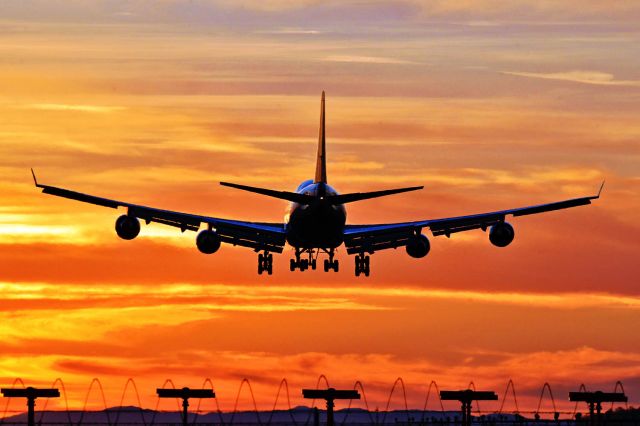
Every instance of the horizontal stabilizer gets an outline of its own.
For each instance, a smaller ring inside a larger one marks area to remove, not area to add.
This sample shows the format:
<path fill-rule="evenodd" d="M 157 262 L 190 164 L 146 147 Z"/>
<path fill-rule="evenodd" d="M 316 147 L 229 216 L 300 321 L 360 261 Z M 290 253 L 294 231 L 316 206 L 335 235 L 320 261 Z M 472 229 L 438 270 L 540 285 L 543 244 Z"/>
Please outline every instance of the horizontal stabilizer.
<path fill-rule="evenodd" d="M 425 188 L 422 186 L 417 186 L 415 187 L 410 187 L 395 189 L 368 192 L 356 193 L 344 194 L 325 197 L 333 204 L 342 204 L 386 196 L 400 193 L 418 190 Z"/>
<path fill-rule="evenodd" d="M 220 182 L 220 185 L 230 187 L 271 197 L 282 199 L 301 204 L 309 204 L 315 200 L 315 197 L 309 195 L 296 193 L 294 192 L 280 191 L 262 188 L 254 187 L 243 185 L 225 182 Z"/>

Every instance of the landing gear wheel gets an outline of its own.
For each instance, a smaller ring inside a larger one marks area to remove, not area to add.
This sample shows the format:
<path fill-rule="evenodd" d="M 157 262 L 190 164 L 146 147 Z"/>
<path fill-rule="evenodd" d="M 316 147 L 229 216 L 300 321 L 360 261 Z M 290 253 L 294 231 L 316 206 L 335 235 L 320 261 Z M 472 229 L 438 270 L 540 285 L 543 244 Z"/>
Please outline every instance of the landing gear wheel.
<path fill-rule="evenodd" d="M 324 262 L 324 271 L 327 272 L 333 268 L 334 272 L 338 272 L 339 268 L 339 264 L 338 260 L 325 259 Z"/>
<path fill-rule="evenodd" d="M 317 264 L 317 263 L 316 259 L 312 259 L 311 262 L 311 268 L 312 270 L 316 270 Z"/>
<path fill-rule="evenodd" d="M 294 259 L 290 259 L 290 271 L 295 271 L 295 270 L 297 266 L 297 264 L 295 260 Z"/>
<path fill-rule="evenodd" d="M 356 255 L 355 260 L 355 276 L 358 277 L 361 273 L 368 277 L 370 274 L 370 256 L 362 254 L 360 255 Z"/>
<path fill-rule="evenodd" d="M 264 254 L 260 253 L 258 256 L 258 274 L 262 275 L 261 274 L 266 271 L 270 276 L 273 271 L 273 255 L 266 252 Z"/>

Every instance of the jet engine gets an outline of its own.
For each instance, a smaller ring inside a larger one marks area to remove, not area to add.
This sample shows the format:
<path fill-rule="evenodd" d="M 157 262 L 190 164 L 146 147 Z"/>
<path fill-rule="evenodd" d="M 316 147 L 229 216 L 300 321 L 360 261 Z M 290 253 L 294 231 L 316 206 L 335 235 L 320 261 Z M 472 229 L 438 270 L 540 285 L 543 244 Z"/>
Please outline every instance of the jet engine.
<path fill-rule="evenodd" d="M 221 244 L 221 240 L 219 236 L 215 231 L 211 230 L 203 230 L 197 235 L 196 242 L 197 247 L 199 251 L 205 254 L 213 254 L 219 249 Z"/>
<path fill-rule="evenodd" d="M 123 215 L 116 220 L 115 228 L 117 235 L 121 238 L 125 240 L 131 240 L 135 238 L 139 233 L 141 228 L 139 220 L 135 216 Z"/>
<path fill-rule="evenodd" d="M 514 228 L 509 223 L 505 222 L 501 222 L 492 226 L 489 233 L 489 238 L 491 242 L 494 246 L 501 247 L 505 247 L 510 244 L 513 240 L 515 235 Z"/>
<path fill-rule="evenodd" d="M 430 243 L 428 239 L 425 235 L 421 234 L 420 235 L 416 235 L 410 238 L 406 246 L 406 251 L 411 257 L 416 258 L 420 258 L 424 257 L 429 253 L 430 249 Z"/>

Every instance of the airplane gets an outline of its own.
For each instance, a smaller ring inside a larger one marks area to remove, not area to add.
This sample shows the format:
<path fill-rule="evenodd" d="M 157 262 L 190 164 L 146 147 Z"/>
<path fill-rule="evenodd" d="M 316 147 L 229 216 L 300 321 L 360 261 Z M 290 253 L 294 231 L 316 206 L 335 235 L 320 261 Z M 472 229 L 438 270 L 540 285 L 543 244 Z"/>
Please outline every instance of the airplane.
<path fill-rule="evenodd" d="M 196 246 L 203 254 L 214 254 L 223 243 L 250 248 L 258 253 L 258 274 L 266 273 L 271 276 L 273 269 L 273 253 L 282 253 L 287 243 L 295 250 L 294 258 L 290 259 L 290 271 L 316 269 L 318 257 L 322 253 L 328 255 L 324 260 L 324 271 L 339 271 L 339 261 L 335 258 L 336 250 L 344 244 L 347 254 L 355 256 L 355 276 L 370 276 L 370 255 L 382 250 L 404 246 L 407 254 L 414 258 L 423 258 L 430 252 L 430 241 L 422 230 L 427 227 L 434 237 L 444 235 L 448 237 L 455 233 L 477 229 L 489 230 L 489 240 L 496 247 L 506 247 L 515 239 L 514 227 L 504 219 L 508 216 L 517 217 L 585 205 L 600 197 L 604 181 L 596 195 L 525 207 L 464 216 L 396 223 L 347 225 L 345 204 L 422 189 L 423 185 L 369 192 L 340 194 L 328 184 L 327 175 L 325 126 L 325 94 L 323 90 L 321 100 L 320 123 L 316 162 L 315 177 L 302 182 L 294 192 L 261 188 L 225 182 L 220 185 L 289 201 L 288 211 L 282 223 L 249 222 L 197 215 L 160 209 L 99 197 L 39 183 L 33 170 L 31 170 L 35 186 L 42 189 L 43 193 L 115 209 L 122 207 L 127 208 L 127 213 L 117 217 L 114 230 L 121 239 L 131 240 L 137 237 L 141 229 L 140 220 L 148 224 L 152 222 L 179 228 L 183 231 L 197 231 Z"/>

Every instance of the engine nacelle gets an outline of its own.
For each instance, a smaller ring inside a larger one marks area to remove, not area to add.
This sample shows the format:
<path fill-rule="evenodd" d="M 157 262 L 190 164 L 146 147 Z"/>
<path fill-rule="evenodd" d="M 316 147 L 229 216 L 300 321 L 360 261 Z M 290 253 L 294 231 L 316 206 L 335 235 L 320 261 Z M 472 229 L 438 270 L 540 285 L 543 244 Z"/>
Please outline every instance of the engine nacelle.
<path fill-rule="evenodd" d="M 406 251 L 411 257 L 416 258 L 420 258 L 424 257 L 429 253 L 430 249 L 430 243 L 428 239 L 425 235 L 422 234 L 411 237 L 406 246 Z"/>
<path fill-rule="evenodd" d="M 509 245 L 513 240 L 515 235 L 514 228 L 509 223 L 505 222 L 501 222 L 492 226 L 489 233 L 489 238 L 491 242 L 494 246 L 501 247 L 505 247 Z"/>
<path fill-rule="evenodd" d="M 117 235 L 121 238 L 125 240 L 131 240 L 138 236 L 141 228 L 139 220 L 135 216 L 123 215 L 116 220 L 115 228 Z"/>
<path fill-rule="evenodd" d="M 221 240 L 219 236 L 215 231 L 211 230 L 203 230 L 197 235 L 196 242 L 197 247 L 199 251 L 205 254 L 213 254 L 219 249 L 221 244 Z"/>

